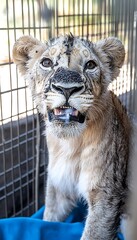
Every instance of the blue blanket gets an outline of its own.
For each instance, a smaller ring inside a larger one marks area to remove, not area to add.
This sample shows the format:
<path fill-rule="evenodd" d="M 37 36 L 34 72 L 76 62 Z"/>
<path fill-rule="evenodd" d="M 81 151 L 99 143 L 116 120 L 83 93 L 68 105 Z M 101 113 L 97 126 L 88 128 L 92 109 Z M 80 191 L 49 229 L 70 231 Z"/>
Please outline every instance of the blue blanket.
<path fill-rule="evenodd" d="M 46 222 L 42 220 L 43 213 L 44 209 L 44 207 L 42 208 L 35 214 L 31 217 L 20 217 L 5 219 L 1 219 L 0 222 L 0 240 L 31 240 L 29 239 L 36 240 L 79 240 L 82 234 L 84 226 L 85 220 L 85 209 L 80 206 L 76 207 L 73 211 L 66 220 L 66 221 L 62 223 L 60 222 Z M 122 234 L 118 234 L 118 236 L 119 240 L 123 240 Z"/>

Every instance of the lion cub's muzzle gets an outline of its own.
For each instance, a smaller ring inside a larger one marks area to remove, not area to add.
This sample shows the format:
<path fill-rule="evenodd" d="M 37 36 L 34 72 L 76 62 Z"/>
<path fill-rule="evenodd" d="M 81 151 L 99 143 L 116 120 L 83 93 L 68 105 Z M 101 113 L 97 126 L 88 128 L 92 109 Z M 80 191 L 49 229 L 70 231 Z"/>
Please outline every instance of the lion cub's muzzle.
<path fill-rule="evenodd" d="M 49 121 L 59 121 L 67 123 L 74 121 L 76 122 L 83 123 L 85 120 L 85 116 L 78 111 L 78 110 L 73 107 L 69 105 L 69 98 L 80 94 L 84 92 L 85 91 L 85 87 L 81 78 L 80 74 L 75 71 L 67 70 L 69 69 L 59 68 L 56 72 L 54 76 L 50 79 L 50 87 L 51 91 L 56 92 L 59 94 L 61 94 L 65 97 L 66 101 L 66 102 L 64 105 L 54 109 L 48 111 L 49 119 Z"/>

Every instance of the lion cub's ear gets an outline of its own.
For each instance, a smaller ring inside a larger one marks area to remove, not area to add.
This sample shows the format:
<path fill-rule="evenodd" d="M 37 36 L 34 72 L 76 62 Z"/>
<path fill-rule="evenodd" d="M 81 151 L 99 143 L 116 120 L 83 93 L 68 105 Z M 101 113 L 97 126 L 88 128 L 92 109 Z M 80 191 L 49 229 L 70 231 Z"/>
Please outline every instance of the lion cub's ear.
<path fill-rule="evenodd" d="M 18 67 L 22 75 L 24 75 L 25 74 L 28 67 L 27 65 L 29 60 L 31 59 L 35 60 L 45 51 L 45 47 L 43 43 L 37 40 L 37 39 L 30 36 L 22 36 L 16 41 L 13 47 L 13 60 Z"/>
<path fill-rule="evenodd" d="M 125 57 L 125 49 L 121 41 L 118 39 L 114 37 L 110 37 L 103 40 L 98 41 L 95 45 L 95 50 L 101 59 L 101 61 L 105 63 L 105 62 L 109 63 L 109 66 L 111 70 L 112 74 L 112 80 L 118 76 L 120 70 L 118 70 L 122 67 Z M 106 54 L 105 55 L 103 54 L 102 56 L 102 52 Z"/>

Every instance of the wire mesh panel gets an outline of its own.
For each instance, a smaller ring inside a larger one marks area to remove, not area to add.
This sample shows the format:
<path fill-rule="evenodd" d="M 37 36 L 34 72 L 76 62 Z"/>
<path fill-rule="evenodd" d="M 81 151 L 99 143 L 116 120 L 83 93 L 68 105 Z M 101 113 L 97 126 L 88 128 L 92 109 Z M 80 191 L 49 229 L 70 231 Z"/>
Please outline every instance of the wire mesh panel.
<path fill-rule="evenodd" d="M 136 0 L 46 0 L 4 0 L 1 2 L 0 13 L 1 18 L 0 29 L 1 36 L 0 41 L 1 50 L 0 63 L 0 207 L 0 217 L 21 216 L 29 216 L 39 207 L 44 203 L 44 189 L 46 174 L 47 159 L 48 157 L 45 138 L 42 134 L 43 130 L 43 123 L 41 118 L 32 102 L 29 90 L 26 83 L 19 74 L 12 60 L 12 48 L 15 41 L 24 34 L 31 35 L 43 41 L 60 34 L 66 34 L 70 32 L 75 35 L 94 41 L 110 36 L 116 36 L 122 40 L 126 49 L 126 59 L 119 78 L 113 82 L 110 86 L 121 99 L 124 104 L 131 113 L 137 116 L 137 79 L 136 75 L 137 63 L 137 5 Z"/>
<path fill-rule="evenodd" d="M 24 34 L 30 34 L 39 38 L 47 38 L 49 32 L 49 28 L 45 26 L 41 19 L 39 6 L 37 1 L 30 1 L 6 0 L 1 3 L 0 13 L 2 21 L 0 27 L 1 37 L 1 43 L 2 48 L 0 60 L 0 82 L 1 80 L 0 89 L 0 206 L 0 217 L 5 217 L 22 215 L 27 216 L 31 215 L 35 211 L 36 203 L 35 184 L 37 151 L 36 150 L 38 135 L 41 133 L 37 131 L 36 122 L 38 121 L 37 112 L 32 102 L 29 90 L 28 90 L 27 85 L 17 71 L 15 66 L 12 61 L 12 47 L 17 38 Z M 39 168 L 40 172 L 39 184 L 45 180 L 41 180 L 44 176 L 44 162 L 41 161 Z M 41 156 L 40 152 L 39 156 Z"/>

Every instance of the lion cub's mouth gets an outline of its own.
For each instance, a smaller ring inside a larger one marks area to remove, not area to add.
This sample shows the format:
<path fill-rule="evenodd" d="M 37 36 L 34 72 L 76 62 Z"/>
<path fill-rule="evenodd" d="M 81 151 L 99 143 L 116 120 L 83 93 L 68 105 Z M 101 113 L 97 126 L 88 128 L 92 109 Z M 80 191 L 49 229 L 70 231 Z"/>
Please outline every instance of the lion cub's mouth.
<path fill-rule="evenodd" d="M 84 123 L 85 119 L 85 116 L 82 114 L 76 109 L 72 107 L 63 106 L 61 107 L 56 108 L 52 110 L 50 110 L 48 111 L 49 121 L 60 121 L 66 123 L 73 122 L 71 121 L 82 123 Z"/>

